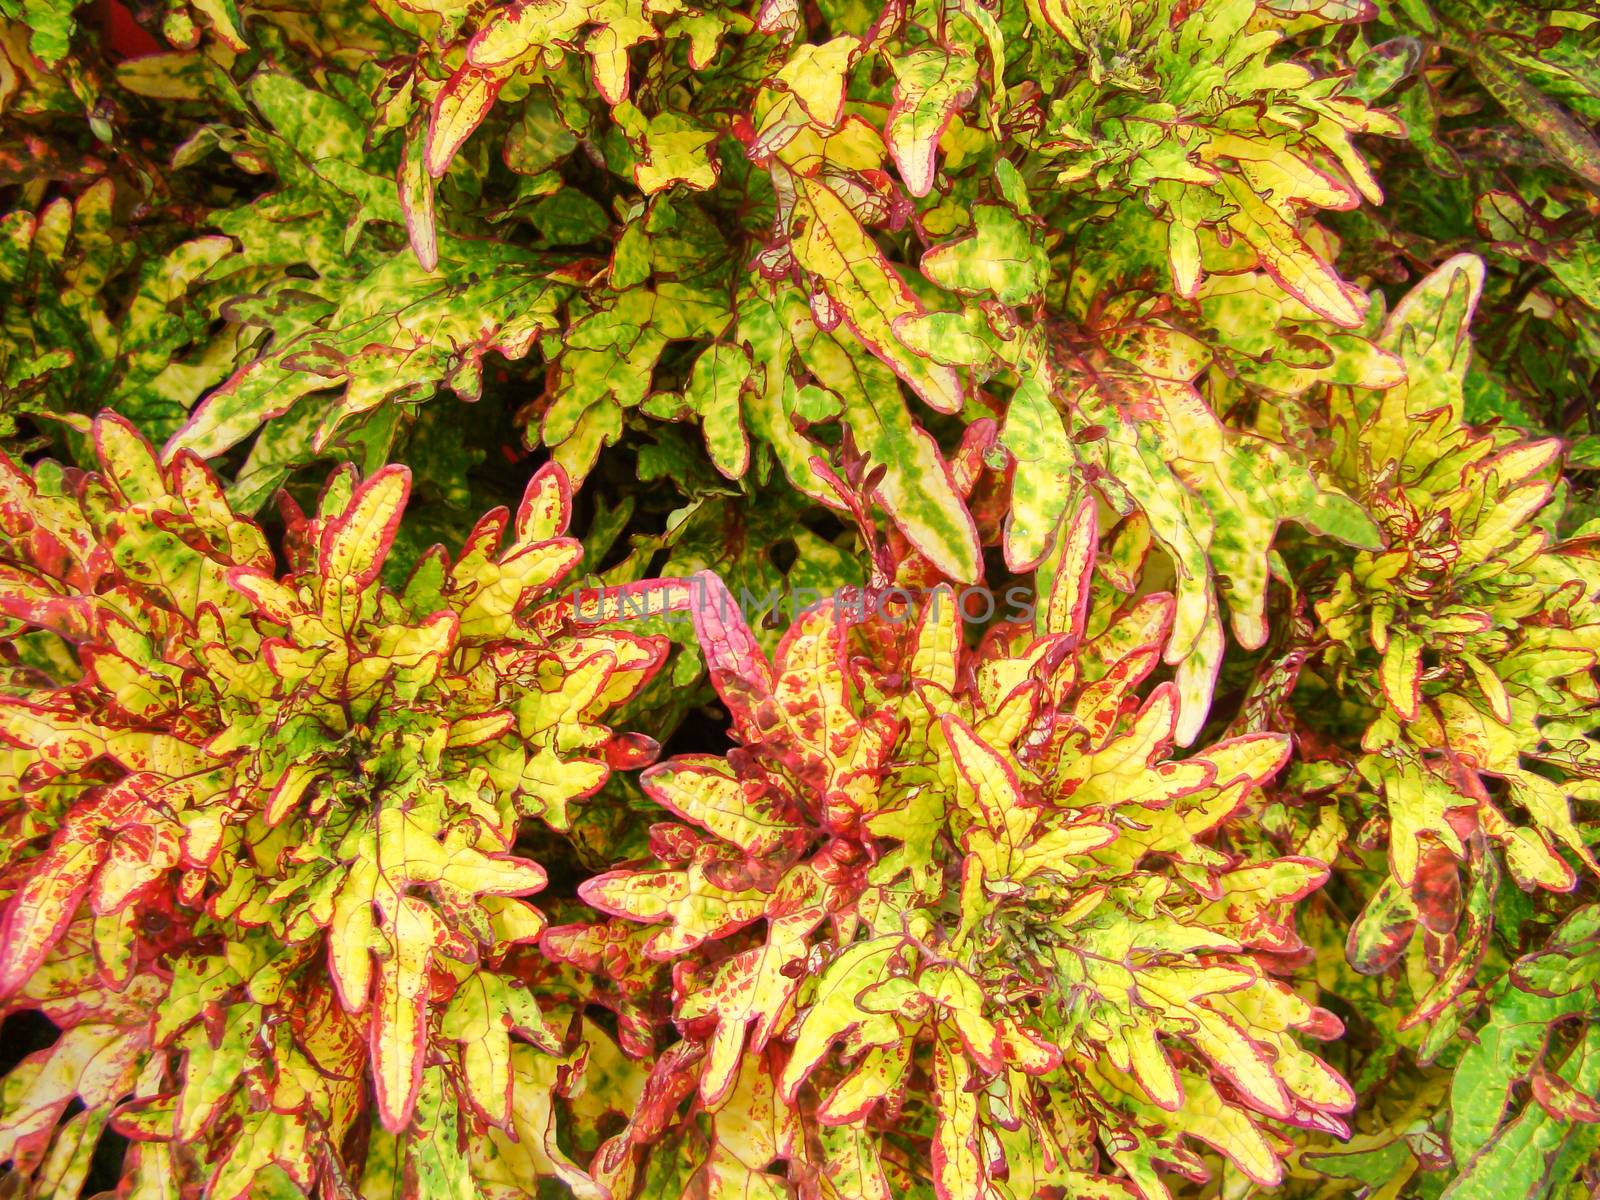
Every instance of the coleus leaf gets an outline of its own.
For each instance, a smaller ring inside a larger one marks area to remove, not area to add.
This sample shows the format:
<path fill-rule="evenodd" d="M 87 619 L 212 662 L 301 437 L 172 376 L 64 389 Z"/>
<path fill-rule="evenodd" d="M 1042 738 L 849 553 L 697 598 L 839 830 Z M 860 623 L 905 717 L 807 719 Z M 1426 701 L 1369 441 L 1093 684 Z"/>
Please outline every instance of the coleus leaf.
<path fill-rule="evenodd" d="M 962 402 L 962 386 L 954 369 L 925 361 L 903 345 L 893 330 L 898 319 L 922 314 L 923 308 L 839 194 L 820 181 L 802 177 L 795 180 L 796 195 L 795 220 L 803 223 L 794 236 L 793 249 L 798 265 L 817 281 L 827 298 L 838 306 L 854 333 L 931 407 L 942 412 L 956 411 Z"/>
<path fill-rule="evenodd" d="M 885 128 L 885 142 L 909 191 L 915 196 L 926 196 L 934 184 L 937 145 L 957 112 L 976 96 L 978 67 L 977 58 L 961 51 L 947 52 L 928 48 L 889 61 L 895 76 L 895 96 Z"/>

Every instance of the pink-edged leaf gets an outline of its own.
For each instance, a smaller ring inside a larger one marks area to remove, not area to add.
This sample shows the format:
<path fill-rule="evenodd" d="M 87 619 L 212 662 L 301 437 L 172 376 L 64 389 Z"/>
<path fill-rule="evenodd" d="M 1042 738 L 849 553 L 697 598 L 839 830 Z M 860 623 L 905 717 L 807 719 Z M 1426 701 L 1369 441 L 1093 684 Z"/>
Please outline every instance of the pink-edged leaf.
<path fill-rule="evenodd" d="M 148 811 L 144 793 L 160 785 L 159 777 L 138 772 L 104 788 L 77 806 L 67 817 L 42 856 L 31 865 L 29 875 L 11 899 L 0 927 L 0 997 L 8 996 L 28 981 L 66 930 L 109 852 L 106 832 L 137 824 L 137 816 Z"/>
<path fill-rule="evenodd" d="M 745 622 L 739 606 L 717 573 L 703 570 L 692 577 L 693 596 L 691 613 L 697 638 L 708 667 L 712 684 L 722 699 L 742 736 L 757 737 L 769 720 L 759 709 L 771 700 L 775 686 L 773 669 Z"/>
<path fill-rule="evenodd" d="M 757 858 L 804 835 L 789 802 L 762 782 L 743 782 L 736 778 L 724 758 L 708 755 L 685 755 L 646 770 L 640 781 L 647 794 L 660 805 Z"/>
<path fill-rule="evenodd" d="M 1220 787 L 1245 779 L 1251 787 L 1259 787 L 1275 776 L 1288 762 L 1292 752 L 1292 743 L 1287 735 L 1274 733 L 1245 734 L 1213 745 L 1204 752 L 1204 757 L 1216 766 L 1215 784 Z"/>
<path fill-rule="evenodd" d="M 1420 704 L 1423 642 L 1419 635 L 1403 630 L 1393 630 L 1390 635 L 1380 666 L 1379 679 L 1384 695 L 1402 720 L 1410 721 L 1416 718 Z"/>
<path fill-rule="evenodd" d="M 108 846 L 98 837 L 85 837 L 83 830 L 70 824 L 59 830 L 46 853 L 31 866 L 31 873 L 10 901 L 0 931 L 0 997 L 7 997 L 27 982 L 65 931 L 91 885 L 96 870 L 105 858 Z"/>
<path fill-rule="evenodd" d="M 429 989 L 429 970 L 433 949 L 448 939 L 440 919 L 423 901 L 414 897 L 401 897 L 393 912 L 388 933 L 388 956 L 376 972 L 376 991 L 369 1034 L 375 1092 L 380 1119 L 387 1130 L 397 1134 L 410 1122 L 421 1084 L 427 1030 L 426 1005 Z"/>
<path fill-rule="evenodd" d="M 1529 1080 L 1532 1096 L 1540 1107 L 1555 1120 L 1565 1122 L 1600 1123 L 1600 1098 L 1586 1094 L 1541 1062 L 1535 1066 Z"/>
<path fill-rule="evenodd" d="M 408 132 L 403 145 L 401 159 L 397 171 L 398 197 L 410 244 L 421 268 L 432 272 L 438 265 L 438 235 L 435 208 L 435 177 L 426 170 L 426 143 L 430 124 L 419 118 Z"/>
<path fill-rule="evenodd" d="M 960 718 L 950 713 L 941 719 L 941 726 L 952 755 L 961 785 L 957 792 L 964 806 L 972 806 L 980 822 L 967 832 L 968 847 L 980 856 L 992 877 L 1007 875 L 1027 836 L 1037 822 L 1040 810 L 1027 804 L 1015 768 L 985 742 Z"/>
<path fill-rule="evenodd" d="M 377 577 L 399 525 L 411 487 L 411 472 L 406 466 L 391 464 L 381 469 L 357 487 L 346 510 L 326 525 L 321 540 L 321 567 L 323 575 L 330 580 L 346 581 L 357 589 L 363 588 Z"/>
<path fill-rule="evenodd" d="M 1062 536 L 1062 551 L 1055 568 L 1048 600 L 1043 610 L 1044 622 L 1040 632 L 1067 634 L 1074 644 L 1082 640 L 1087 620 L 1098 541 L 1097 511 L 1094 498 L 1085 496 L 1064 524 Z"/>
<path fill-rule="evenodd" d="M 965 390 L 955 369 L 918 356 L 900 341 L 893 328 L 901 317 L 922 315 L 926 311 L 847 203 L 822 179 L 798 177 L 796 213 L 806 218 L 791 246 L 800 265 L 817 280 L 821 290 L 815 294 L 843 319 L 864 345 L 912 388 L 924 402 L 939 412 L 952 413 L 960 410 Z"/>
<path fill-rule="evenodd" d="M 291 620 L 304 613 L 304 606 L 295 590 L 267 573 L 253 568 L 237 567 L 229 571 L 227 578 L 229 585 L 249 599 L 259 614 L 280 625 L 287 626 Z"/>
<path fill-rule="evenodd" d="M 565 471 L 558 463 L 551 462 L 540 468 L 529 482 L 515 516 L 514 535 L 518 543 L 545 541 L 564 535 L 570 523 L 572 512 L 571 484 Z"/>
<path fill-rule="evenodd" d="M 134 504 L 145 502 L 166 493 L 165 481 L 158 457 L 150 444 L 132 423 L 122 416 L 107 410 L 96 417 L 93 427 L 93 437 L 103 472 L 127 503 Z"/>
<path fill-rule="evenodd" d="M 492 107 L 507 76 L 503 71 L 470 66 L 459 67 L 435 97 L 428 126 L 425 164 L 428 174 L 437 180 L 444 175 L 458 150 L 482 122 Z"/>
<path fill-rule="evenodd" d="M 885 141 L 909 192 L 916 197 L 929 195 L 937 174 L 937 146 L 957 113 L 977 96 L 978 87 L 977 61 L 968 54 L 950 54 L 938 49 L 921 49 L 889 61 L 896 78 L 894 96 L 886 122 Z"/>
<path fill-rule="evenodd" d="M 980 1151 L 980 1132 L 978 1099 L 971 1089 L 972 1073 L 956 1037 L 944 1034 L 935 1041 L 933 1060 L 933 1091 L 936 1104 L 931 1160 L 935 1193 L 939 1200 L 971 1200 L 986 1193 L 986 1173 Z"/>
<path fill-rule="evenodd" d="M 1418 924 L 1418 914 L 1406 889 L 1390 876 L 1383 880 L 1351 927 L 1347 940 L 1346 955 L 1354 969 L 1364 975 L 1381 975 L 1395 964 L 1408 946 Z"/>
<path fill-rule="evenodd" d="M 1001 1016 L 997 1022 L 1002 1040 L 1002 1051 L 1007 1063 L 1030 1075 L 1041 1076 L 1046 1075 L 1058 1068 L 1065 1057 L 1061 1048 L 1052 1044 L 1022 1022 L 1009 1016 Z"/>

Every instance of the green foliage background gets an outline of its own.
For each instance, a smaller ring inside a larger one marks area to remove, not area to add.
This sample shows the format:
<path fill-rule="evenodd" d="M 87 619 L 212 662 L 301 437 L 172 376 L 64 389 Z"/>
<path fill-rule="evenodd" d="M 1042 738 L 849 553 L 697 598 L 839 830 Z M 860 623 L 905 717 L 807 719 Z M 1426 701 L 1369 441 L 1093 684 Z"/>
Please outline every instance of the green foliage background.
<path fill-rule="evenodd" d="M 930 1196 L 1587 1196 L 1600 1185 L 1600 748 L 1594 740 L 1600 608 L 1600 7 L 1536 0 L 778 0 L 731 6 L 675 0 L 0 1 L 0 711 L 5 1082 L 0 1091 L 0 1194 L 36 1196 Z M 655 617 L 574 630 L 559 598 L 582 577 L 669 603 L 716 576 L 734 596 L 948 585 L 1039 590 L 1035 626 L 906 647 L 880 621 L 835 655 L 781 611 L 734 633 Z M 408 858 L 372 952 L 415 1005 L 385 1022 L 344 991 L 361 972 L 314 879 L 356 877 L 397 845 L 374 796 L 396 794 L 456 866 Z M 71 864 L 120 830 L 150 838 L 113 903 Z M 1025 999 L 994 950 L 1034 928 L 1049 978 Z M 1218 971 L 1167 1008 L 1140 972 Z M 1127 980 L 1065 968 L 1080 935 L 1126 967 Z M 726 817 L 718 772 L 739 778 L 761 836 Z M 1087 731 L 1143 742 L 1137 769 L 1093 751 Z M 227 789 L 170 790 L 227 754 Z M 881 1089 L 847 1122 L 841 1095 L 881 1068 Z M 217 857 L 170 849 L 214 818 Z M 150 797 L 164 799 L 108 825 L 107 795 Z M 407 921 L 438 927 L 400 976 Z M 1143 662 L 1125 693 L 1108 683 L 1123 651 Z M 1114 915 L 1078 930 L 1091 888 Z"/>

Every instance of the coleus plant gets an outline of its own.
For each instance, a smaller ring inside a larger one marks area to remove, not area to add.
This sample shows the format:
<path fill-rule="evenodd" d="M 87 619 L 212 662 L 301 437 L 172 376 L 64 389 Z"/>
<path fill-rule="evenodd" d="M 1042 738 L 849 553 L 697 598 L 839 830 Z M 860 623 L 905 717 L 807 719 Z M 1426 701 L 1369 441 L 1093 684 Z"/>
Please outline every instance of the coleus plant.
<path fill-rule="evenodd" d="M 1350 935 L 1360 968 L 1378 972 L 1394 961 L 1418 928 L 1433 937 L 1463 930 L 1448 967 L 1406 1020 L 1416 1023 L 1437 1018 L 1469 984 L 1488 944 L 1497 869 L 1484 855 L 1494 846 L 1519 886 L 1567 891 L 1600 867 L 1573 815 L 1573 802 L 1593 799 L 1598 757 L 1588 720 L 1598 701 L 1593 670 L 1600 648 L 1600 556 L 1591 537 L 1558 542 L 1550 528 L 1551 474 L 1561 443 L 1474 430 L 1462 424 L 1462 394 L 1471 356 L 1467 327 L 1484 283 L 1482 261 L 1466 254 L 1449 260 L 1416 285 L 1388 317 L 1377 341 L 1404 361 L 1407 382 L 1380 393 L 1334 389 L 1330 405 L 1335 467 L 1378 516 L 1388 537 L 1384 550 L 1357 554 L 1316 607 L 1334 687 L 1370 715 L 1355 764 L 1365 786 L 1382 796 L 1392 880 L 1376 893 Z M 1465 890 L 1454 880 L 1460 867 L 1472 878 Z"/>
<path fill-rule="evenodd" d="M 1600 573 L 1592 533 L 1561 537 L 1560 442 L 1464 424 L 1464 396 L 1475 356 L 1467 328 L 1486 283 L 1483 261 L 1460 254 L 1413 286 L 1377 330 L 1376 343 L 1404 363 L 1403 382 L 1384 391 L 1333 388 L 1319 396 L 1326 409 L 1289 415 L 1331 438 L 1330 465 L 1385 526 L 1386 548 L 1345 558 L 1312 592 L 1315 621 L 1299 620 L 1269 691 L 1297 698 L 1291 715 L 1310 752 L 1290 777 L 1317 806 L 1270 820 L 1293 848 L 1325 857 L 1363 904 L 1343 922 L 1321 913 L 1308 939 L 1323 943 L 1320 974 L 1378 1033 L 1377 1064 L 1396 1065 L 1405 1046 L 1417 1065 L 1405 1085 L 1412 1096 L 1436 1091 L 1449 1112 L 1448 1137 L 1423 1103 L 1373 1115 L 1348 1149 L 1322 1148 L 1305 1160 L 1316 1169 L 1375 1187 L 1454 1169 L 1453 1195 L 1554 1194 L 1593 1157 L 1585 1122 L 1551 1092 L 1548 1105 L 1518 1119 L 1506 1110 L 1528 1054 L 1549 1053 L 1552 1089 L 1589 1070 L 1585 924 L 1580 911 L 1519 960 L 1529 930 L 1555 924 L 1564 894 L 1587 895 L 1596 874 L 1594 837 L 1579 815 L 1596 797 L 1593 729 Z M 1519 1164 L 1519 1138 L 1535 1134 L 1551 1147 L 1551 1158 Z M 1570 980 L 1530 985 L 1529 961 L 1560 970 L 1575 961 Z M 1564 1022 L 1552 1041 L 1528 1042 L 1530 1028 Z M 1358 1084 L 1369 1089 L 1384 1067 L 1358 1064 Z M 1461 1051 L 1461 1031 L 1473 1027 L 1478 1050 Z"/>
<path fill-rule="evenodd" d="M 1047 1188 L 1162 1196 L 1161 1167 L 1204 1179 L 1194 1143 L 1212 1145 L 1259 1185 L 1280 1181 L 1283 1127 L 1338 1131 L 1355 1097 L 1341 1078 L 1296 1041 L 1296 1033 L 1336 1037 L 1340 1023 L 1274 976 L 1273 958 L 1297 951 L 1291 904 L 1326 880 L 1324 864 L 1303 858 L 1248 857 L 1230 851 L 1228 830 L 1285 762 L 1289 743 L 1279 734 L 1242 735 L 1172 759 L 1178 697 L 1171 681 L 1149 688 L 1175 605 L 1161 592 L 1089 610 L 1097 538 L 1094 505 L 1079 506 L 1051 565 L 1054 585 L 1030 623 L 1001 624 L 969 650 L 954 589 L 933 590 L 916 606 L 886 583 L 854 595 L 867 620 L 849 620 L 847 600 L 819 605 L 792 626 L 769 663 L 715 575 L 693 579 L 687 604 L 739 745 L 724 756 L 680 755 L 644 772 L 644 790 L 676 819 L 651 830 L 652 861 L 598 875 L 580 893 L 604 913 L 657 927 L 637 947 L 645 958 L 672 965 L 672 1019 L 683 1039 L 652 1071 L 649 1104 L 597 1156 L 597 1177 L 623 1195 L 666 1124 L 661 1108 L 687 1102 L 714 1115 L 704 1183 L 713 1195 L 779 1194 L 782 1179 L 806 1194 L 907 1195 L 928 1175 L 939 1198 L 1037 1195 Z M 786 1109 L 764 1181 L 749 1181 L 751 1163 L 718 1147 L 726 1104 Z M 580 962 L 620 935 L 616 924 L 551 929 L 546 949 Z"/>
<path fill-rule="evenodd" d="M 0 609 L 17 634 L 10 693 L 0 704 L 8 852 L 0 988 L 7 1009 L 38 1008 L 65 1029 L 61 1041 L 27 1060 L 6 1082 L 4 1155 L 22 1171 L 83 1172 L 105 1121 L 137 1143 L 125 1183 L 143 1196 L 197 1188 L 219 1198 L 355 1188 L 366 1170 L 443 1171 L 459 1123 L 510 1128 L 515 1114 L 549 1101 L 529 1094 L 512 1038 L 566 1063 L 560 1016 L 542 1010 L 527 960 L 544 922 L 524 897 L 545 887 L 546 870 L 518 850 L 529 822 L 560 831 L 615 766 L 649 761 L 650 739 L 613 733 L 599 720 L 646 684 L 664 656 L 660 639 L 573 626 L 570 599 L 555 592 L 582 552 L 568 536 L 569 486 L 557 466 L 535 473 L 517 511 L 485 515 L 458 556 L 429 552 L 396 591 L 380 575 L 408 494 L 406 469 L 334 473 L 311 515 L 286 502 L 281 564 L 260 527 L 230 511 L 216 477 L 187 453 L 163 466 L 135 428 L 108 414 L 93 423 L 98 473 L 0 463 L 5 554 Z M 84 1108 L 52 1146 L 55 1122 L 74 1100 Z"/>

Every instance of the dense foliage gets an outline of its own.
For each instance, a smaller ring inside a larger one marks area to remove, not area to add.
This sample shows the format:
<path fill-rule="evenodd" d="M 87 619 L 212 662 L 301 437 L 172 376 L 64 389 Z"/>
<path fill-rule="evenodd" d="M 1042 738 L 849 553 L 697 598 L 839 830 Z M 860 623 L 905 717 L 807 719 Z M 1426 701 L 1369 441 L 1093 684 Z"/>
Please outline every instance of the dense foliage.
<path fill-rule="evenodd" d="M 1600 1187 L 1600 13 L 1586 0 L 776 0 L 741 6 L 670 0 L 0 0 L 0 1197 L 317 1200 L 843 1200 L 1337 1196 L 1577 1200 Z"/>

